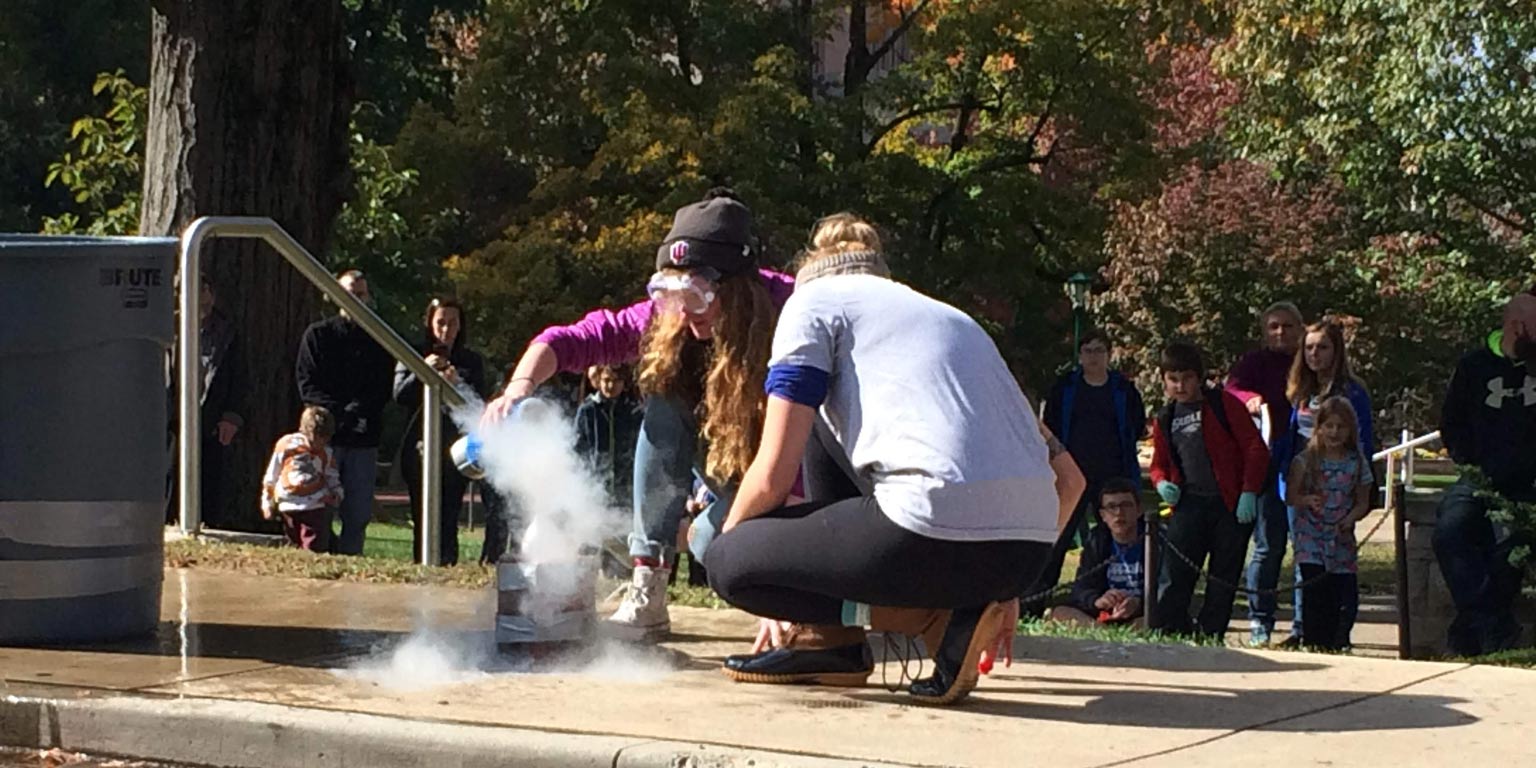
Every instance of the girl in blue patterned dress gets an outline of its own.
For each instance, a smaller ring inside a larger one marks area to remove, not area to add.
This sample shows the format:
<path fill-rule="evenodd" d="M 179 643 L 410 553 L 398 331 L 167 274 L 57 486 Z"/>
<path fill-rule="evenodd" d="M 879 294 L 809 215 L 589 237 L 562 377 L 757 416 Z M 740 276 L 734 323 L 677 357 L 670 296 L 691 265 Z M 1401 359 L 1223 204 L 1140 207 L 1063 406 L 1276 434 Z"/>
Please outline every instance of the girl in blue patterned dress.
<path fill-rule="evenodd" d="M 1357 545 L 1353 528 L 1369 512 L 1373 478 L 1368 459 L 1359 449 L 1358 418 L 1352 404 L 1344 397 L 1330 397 L 1315 410 L 1315 431 L 1306 448 L 1292 461 L 1287 480 L 1287 503 L 1296 509 L 1292 526 L 1293 550 L 1304 582 L 1302 606 L 1303 644 L 1328 651 L 1347 647 L 1348 638 L 1341 636 L 1340 626 L 1345 609 L 1357 599 Z"/>

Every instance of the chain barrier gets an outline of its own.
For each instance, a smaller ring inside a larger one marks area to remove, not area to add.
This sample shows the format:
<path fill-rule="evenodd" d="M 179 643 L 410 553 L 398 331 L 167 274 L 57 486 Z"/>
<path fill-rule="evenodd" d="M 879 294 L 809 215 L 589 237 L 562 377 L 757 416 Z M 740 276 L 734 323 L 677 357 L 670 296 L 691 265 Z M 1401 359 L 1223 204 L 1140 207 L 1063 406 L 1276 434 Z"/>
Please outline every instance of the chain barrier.
<path fill-rule="evenodd" d="M 1073 579 L 1019 598 L 1021 604 L 1041 603 L 1060 594 L 1067 594 L 1080 581 L 1096 575 L 1107 568 L 1112 563 L 1111 559 L 1106 557 L 1102 562 L 1085 573 L 1080 573 Z"/>
<path fill-rule="evenodd" d="M 881 686 L 891 692 L 900 692 L 907 683 L 921 678 L 924 667 L 924 658 L 915 639 L 904 635 L 896 637 L 898 633 L 882 632 L 884 639 L 883 660 L 897 659 L 900 672 L 895 687 L 890 684 L 886 664 L 881 664 Z M 1169 551 L 1187 566 L 1196 571 L 1196 579 L 1203 575 L 1210 582 L 1243 593 L 1278 595 L 1315 584 L 1332 574 L 1325 573 L 1311 579 L 1298 580 L 1289 585 L 1268 589 L 1252 590 L 1212 575 L 1173 544 L 1166 535 L 1166 526 L 1159 526 L 1164 529 L 1158 537 L 1158 563 Z M 1107 558 L 1086 572 L 1080 572 L 1073 579 L 1019 598 L 1021 604 L 1042 603 L 1054 597 L 1070 592 L 1078 582 L 1096 576 L 1111 565 L 1112 559 Z M 1392 516 L 1392 510 L 1387 510 L 1356 544 L 1357 549 L 1368 543 Z M 915 659 L 917 670 L 915 676 L 911 671 L 911 665 Z"/>
<path fill-rule="evenodd" d="M 1174 545 L 1166 535 L 1159 539 L 1163 552 L 1170 551 L 1187 566 L 1196 572 L 1196 579 L 1203 575 L 1208 582 L 1241 593 L 1256 595 L 1280 595 L 1310 586 L 1324 580 L 1332 574 L 1326 572 L 1309 579 L 1298 580 L 1287 586 L 1278 586 L 1272 589 L 1250 589 L 1213 575 Z M 1357 549 L 1364 546 L 1394 514 L 1389 509 L 1356 544 Z"/>

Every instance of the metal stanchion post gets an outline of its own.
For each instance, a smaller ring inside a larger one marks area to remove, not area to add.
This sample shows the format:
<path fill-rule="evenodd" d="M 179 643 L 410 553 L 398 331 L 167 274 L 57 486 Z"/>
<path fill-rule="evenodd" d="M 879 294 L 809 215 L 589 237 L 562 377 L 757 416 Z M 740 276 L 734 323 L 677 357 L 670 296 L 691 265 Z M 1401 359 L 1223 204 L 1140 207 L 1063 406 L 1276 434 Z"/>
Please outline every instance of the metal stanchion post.
<path fill-rule="evenodd" d="M 1143 612 L 1146 628 L 1150 630 L 1156 630 L 1158 569 L 1160 564 L 1158 560 L 1158 554 L 1160 519 L 1159 510 L 1155 509 L 1146 517 L 1145 538 L 1143 600 Z"/>
<path fill-rule="evenodd" d="M 1390 512 L 1393 516 L 1395 543 L 1396 606 L 1398 617 L 1398 654 L 1400 659 L 1412 659 L 1411 620 L 1409 610 L 1407 559 L 1406 495 L 1403 491 L 1402 483 L 1395 478 L 1389 476 L 1389 481 L 1394 491 L 1394 500 Z"/>
<path fill-rule="evenodd" d="M 439 548 L 441 544 L 441 473 L 442 455 L 440 435 L 442 399 L 441 392 L 433 382 L 426 382 L 423 388 L 422 435 L 423 451 L 421 489 L 423 501 L 420 518 L 417 522 L 422 546 L 420 565 L 435 566 L 441 563 Z"/>

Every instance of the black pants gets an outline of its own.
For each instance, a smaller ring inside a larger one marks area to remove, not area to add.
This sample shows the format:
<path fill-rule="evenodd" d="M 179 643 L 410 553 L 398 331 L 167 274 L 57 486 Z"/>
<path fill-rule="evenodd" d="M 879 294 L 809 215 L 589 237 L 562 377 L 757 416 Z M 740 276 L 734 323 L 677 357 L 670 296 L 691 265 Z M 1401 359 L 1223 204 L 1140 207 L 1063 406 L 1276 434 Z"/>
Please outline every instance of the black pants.
<path fill-rule="evenodd" d="M 441 483 L 441 500 L 439 526 L 439 561 L 442 566 L 457 565 L 459 555 L 458 529 L 464 494 L 469 481 L 456 468 L 444 445 L 442 446 Z M 422 505 L 421 500 L 422 456 L 417 447 L 420 439 L 412 439 L 401 450 L 402 474 L 406 481 L 411 503 L 413 530 L 413 559 L 419 563 L 422 555 Z"/>
<path fill-rule="evenodd" d="M 1097 506 L 1099 491 L 1102 483 L 1090 481 L 1066 525 L 1055 542 L 1038 578 L 1034 580 L 1020 597 L 1035 595 L 1054 588 L 1059 582 L 1066 554 L 1070 551 L 1075 540 L 1080 537 L 1085 541 L 1092 526 L 1098 524 Z M 1042 597 L 1022 606 L 1024 613 L 1039 614 L 1047 607 L 1047 598 Z"/>
<path fill-rule="evenodd" d="M 523 521 L 515 500 L 502 495 L 488 482 L 481 481 L 477 485 L 484 512 L 484 539 L 479 563 L 484 564 L 495 564 L 510 554 L 514 559 L 519 544 L 512 532 L 523 530 Z"/>
<path fill-rule="evenodd" d="M 216 431 L 204 436 L 201 442 L 200 477 L 200 521 L 208 528 L 238 528 L 242 521 L 228 516 L 222 508 L 223 498 L 221 494 L 225 460 L 230 449 L 219 442 Z M 166 523 L 170 525 L 178 524 L 180 518 L 179 505 L 178 470 L 176 445 L 174 434 L 169 441 L 172 458 L 171 468 L 168 477 L 168 492 L 166 512 Z"/>
<path fill-rule="evenodd" d="M 1238 524 L 1234 513 L 1220 498 L 1184 496 L 1176 507 L 1166 531 L 1166 545 L 1182 553 L 1197 565 L 1209 570 L 1205 599 L 1196 621 L 1192 626 L 1189 609 L 1199 573 L 1173 551 L 1163 553 L 1159 577 L 1156 628 L 1166 631 L 1186 634 L 1196 631 L 1205 635 L 1222 637 L 1227 629 L 1236 594 L 1235 587 L 1242 571 L 1253 526 Z"/>
<path fill-rule="evenodd" d="M 887 519 L 872 496 L 850 495 L 862 484 L 847 472 L 841 449 L 827 443 L 825 430 L 819 429 L 807 451 L 806 490 L 815 501 L 782 508 L 742 524 L 717 538 L 708 549 L 705 562 L 712 588 L 729 604 L 759 616 L 803 623 L 837 624 L 841 621 L 844 600 L 891 607 L 970 609 L 1017 596 L 1049 553 L 1050 543 L 1014 540 L 975 542 L 942 541 L 911 533 Z"/>
<path fill-rule="evenodd" d="M 1514 615 L 1513 605 L 1520 592 L 1523 571 L 1508 562 L 1513 548 L 1530 542 L 1493 523 L 1488 517 L 1489 503 L 1478 497 L 1473 486 L 1463 480 L 1449 488 L 1440 502 L 1432 542 L 1439 566 L 1456 608 L 1456 616 L 1448 630 L 1448 645 L 1458 655 L 1473 656 L 1512 648 L 1520 637 L 1520 626 Z"/>
<path fill-rule="evenodd" d="M 1310 582 L 1318 580 L 1303 587 L 1302 619 L 1303 623 L 1302 640 L 1305 644 L 1319 649 L 1336 650 L 1346 647 L 1349 643 L 1348 632 L 1343 625 L 1350 601 L 1349 597 L 1357 591 L 1357 576 L 1347 573 L 1327 573 L 1324 566 L 1312 564 L 1300 564 L 1299 569 L 1302 580 Z"/>

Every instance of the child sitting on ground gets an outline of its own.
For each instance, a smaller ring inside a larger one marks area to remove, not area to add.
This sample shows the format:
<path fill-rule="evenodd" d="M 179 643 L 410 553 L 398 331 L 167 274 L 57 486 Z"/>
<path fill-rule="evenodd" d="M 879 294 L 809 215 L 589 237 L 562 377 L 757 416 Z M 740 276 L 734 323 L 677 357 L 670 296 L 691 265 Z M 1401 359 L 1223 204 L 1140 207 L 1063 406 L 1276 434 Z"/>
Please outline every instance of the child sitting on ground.
<path fill-rule="evenodd" d="M 1353 528 L 1369 511 L 1374 479 L 1368 460 L 1359 449 L 1358 418 L 1352 404 L 1343 397 L 1330 397 L 1315 410 L 1313 438 L 1292 462 L 1287 479 L 1287 502 L 1294 510 L 1292 528 L 1294 556 L 1303 579 L 1302 620 L 1302 644 L 1319 649 L 1340 650 L 1349 644 L 1340 627 L 1344 612 L 1357 591 L 1357 545 Z"/>
<path fill-rule="evenodd" d="M 270 519 L 276 514 L 281 514 L 287 539 L 294 545 L 313 552 L 328 552 L 331 535 L 331 520 L 343 496 L 339 473 L 328 444 L 335 430 L 335 421 L 329 409 L 311 404 L 302 411 L 298 432 L 282 436 L 276 443 L 263 481 L 262 512 L 264 519 Z"/>
<path fill-rule="evenodd" d="M 1145 573 L 1142 515 L 1137 484 L 1127 478 L 1113 478 L 1106 481 L 1100 492 L 1098 503 L 1102 524 L 1092 527 L 1083 548 L 1072 592 L 1067 603 L 1054 608 L 1048 618 L 1052 621 L 1084 625 L 1129 623 L 1138 628 L 1145 625 L 1142 617 Z"/>

